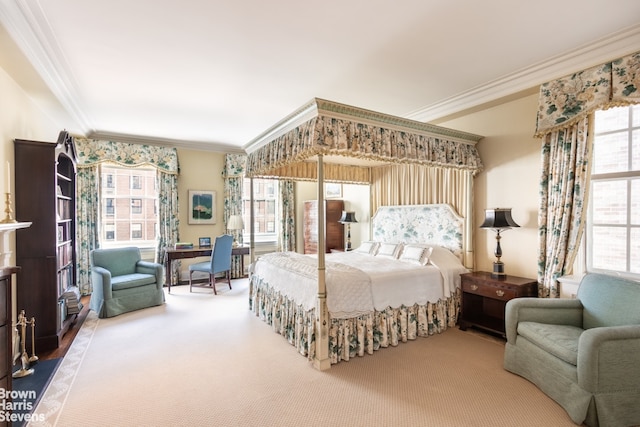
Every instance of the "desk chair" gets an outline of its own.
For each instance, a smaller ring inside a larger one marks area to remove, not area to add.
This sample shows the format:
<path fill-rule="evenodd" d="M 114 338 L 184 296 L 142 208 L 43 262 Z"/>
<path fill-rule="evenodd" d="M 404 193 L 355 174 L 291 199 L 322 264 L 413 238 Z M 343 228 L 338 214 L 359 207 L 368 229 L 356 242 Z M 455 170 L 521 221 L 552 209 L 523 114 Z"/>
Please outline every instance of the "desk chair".
<path fill-rule="evenodd" d="M 213 288 L 214 294 L 217 294 L 215 285 L 217 280 L 216 276 L 223 273 L 227 280 L 230 290 L 231 288 L 230 276 L 231 264 L 231 258 L 233 239 L 232 235 L 221 235 L 216 238 L 212 250 L 211 257 L 209 261 L 193 264 L 189 266 L 189 279 L 190 293 L 193 286 L 204 287 L 209 287 Z M 210 275 L 207 284 L 197 285 L 192 284 L 192 275 L 194 271 L 206 272 Z"/>

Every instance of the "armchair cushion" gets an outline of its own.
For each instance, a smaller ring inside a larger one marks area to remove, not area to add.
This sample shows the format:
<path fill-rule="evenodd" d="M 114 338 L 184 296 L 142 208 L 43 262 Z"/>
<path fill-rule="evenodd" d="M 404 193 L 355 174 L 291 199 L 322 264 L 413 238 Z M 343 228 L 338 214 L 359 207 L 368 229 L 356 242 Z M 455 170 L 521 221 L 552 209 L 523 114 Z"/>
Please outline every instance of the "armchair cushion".
<path fill-rule="evenodd" d="M 145 285 L 153 284 L 157 281 L 155 275 L 138 273 L 134 273 L 118 276 L 112 276 L 111 281 L 111 286 L 113 291 L 117 291 L 119 290 L 139 287 Z"/>
<path fill-rule="evenodd" d="M 584 330 L 575 326 L 567 325 L 556 325 L 533 322 L 522 322 L 518 324 L 518 334 L 526 338 L 534 344 L 556 357 L 575 366 L 577 365 L 578 349 L 578 341 Z"/>

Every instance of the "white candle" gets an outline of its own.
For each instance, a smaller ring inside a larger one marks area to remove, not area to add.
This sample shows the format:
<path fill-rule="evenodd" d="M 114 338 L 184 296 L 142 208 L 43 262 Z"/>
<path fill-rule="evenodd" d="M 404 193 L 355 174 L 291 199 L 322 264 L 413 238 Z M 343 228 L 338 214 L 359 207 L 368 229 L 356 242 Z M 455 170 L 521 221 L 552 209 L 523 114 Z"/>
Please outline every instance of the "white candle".
<path fill-rule="evenodd" d="M 7 168 L 7 174 L 6 189 L 6 193 L 10 193 L 11 191 L 11 179 L 10 162 L 8 161 L 6 162 Z"/>

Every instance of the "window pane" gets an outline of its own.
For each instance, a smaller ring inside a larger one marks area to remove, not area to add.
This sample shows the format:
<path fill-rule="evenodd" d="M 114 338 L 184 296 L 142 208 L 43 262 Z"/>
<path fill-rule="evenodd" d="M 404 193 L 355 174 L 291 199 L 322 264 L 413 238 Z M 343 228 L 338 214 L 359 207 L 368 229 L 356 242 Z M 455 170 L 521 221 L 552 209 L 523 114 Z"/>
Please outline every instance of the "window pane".
<path fill-rule="evenodd" d="M 157 212 L 156 208 L 158 193 L 155 183 L 156 172 L 155 168 L 130 168 L 109 163 L 102 163 L 100 167 L 102 184 L 100 190 L 100 195 L 104 208 L 101 212 L 100 225 L 102 231 L 101 238 L 102 247 L 113 247 L 127 245 L 133 245 L 143 247 L 155 247 L 157 238 L 155 230 L 158 223 Z"/>
<path fill-rule="evenodd" d="M 630 234 L 631 234 L 630 241 L 630 272 L 635 273 L 640 273 L 640 228 L 632 228 Z"/>
<path fill-rule="evenodd" d="M 612 227 L 606 227 L 594 226 L 592 234 L 592 266 L 597 269 L 613 270 L 618 271 L 627 271 L 626 262 L 626 228 Z"/>
<path fill-rule="evenodd" d="M 630 224 L 635 225 L 640 225 L 640 178 L 636 179 L 631 179 L 631 193 L 630 204 L 631 202 L 630 211 Z"/>
<path fill-rule="evenodd" d="M 607 181 L 594 181 L 592 184 L 593 188 L 592 197 L 593 224 L 626 224 L 627 202 L 627 180 L 609 180 Z"/>
<path fill-rule="evenodd" d="M 618 133 L 596 136 L 594 140 L 593 173 L 595 174 L 628 171 L 628 132 L 618 132 Z"/>
<path fill-rule="evenodd" d="M 633 126 L 635 127 L 640 126 L 640 104 L 638 104 L 631 107 L 633 120 Z"/>
<path fill-rule="evenodd" d="M 631 168 L 635 171 L 640 171 L 640 130 L 636 130 L 632 132 L 632 164 Z M 640 111 L 639 114 L 640 116 Z"/>
<path fill-rule="evenodd" d="M 628 109 L 625 107 L 618 107 L 605 110 L 600 110 L 595 113 L 595 128 L 598 133 L 624 129 L 628 127 Z"/>

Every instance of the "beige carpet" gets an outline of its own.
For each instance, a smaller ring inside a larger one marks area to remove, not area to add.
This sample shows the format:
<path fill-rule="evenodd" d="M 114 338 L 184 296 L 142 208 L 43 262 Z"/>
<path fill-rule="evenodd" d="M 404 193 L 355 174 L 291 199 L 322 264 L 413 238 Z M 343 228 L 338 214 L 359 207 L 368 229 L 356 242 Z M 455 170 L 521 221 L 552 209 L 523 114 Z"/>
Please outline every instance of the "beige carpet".
<path fill-rule="evenodd" d="M 247 283 L 247 279 L 234 281 L 232 292 L 220 284 L 217 296 L 202 288 L 190 294 L 187 286 L 174 287 L 164 306 L 147 309 L 108 319 L 99 319 L 90 314 L 34 413 L 46 417 L 45 422 L 30 425 L 88 426 L 405 426 L 574 426 L 562 408 L 526 380 L 502 370 L 503 342 L 476 332 L 463 332 L 455 328 L 438 335 L 379 351 L 374 354 L 335 365 L 326 372 L 316 371 L 304 357 L 248 310 Z"/>

